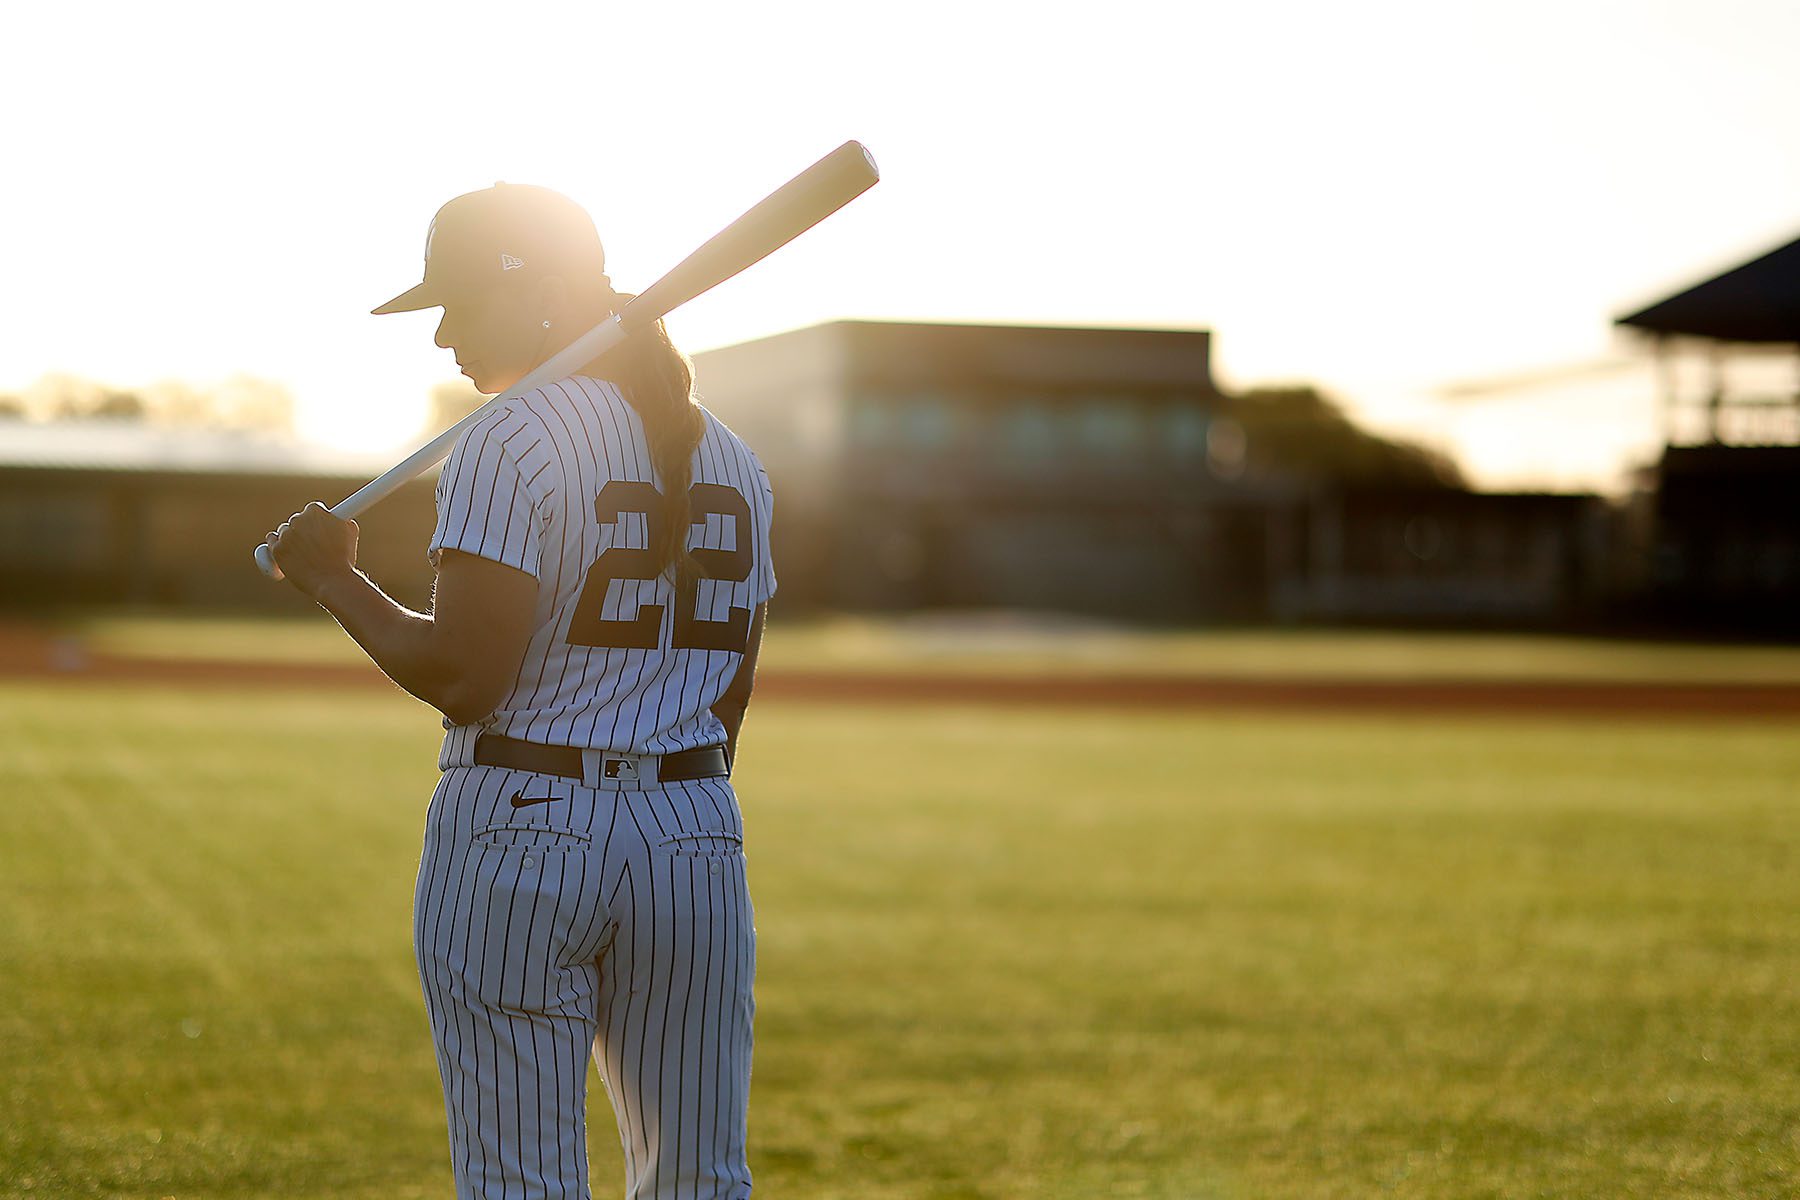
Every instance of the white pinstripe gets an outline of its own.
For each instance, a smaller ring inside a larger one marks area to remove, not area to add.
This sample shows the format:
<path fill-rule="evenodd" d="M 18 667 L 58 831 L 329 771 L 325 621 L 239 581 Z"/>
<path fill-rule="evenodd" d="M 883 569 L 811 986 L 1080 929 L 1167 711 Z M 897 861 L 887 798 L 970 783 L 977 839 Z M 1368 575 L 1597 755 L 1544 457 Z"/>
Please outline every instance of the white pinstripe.
<path fill-rule="evenodd" d="M 653 755 L 725 742 L 724 728 L 709 711 L 735 675 L 742 652 L 671 648 L 676 601 L 671 579 L 614 578 L 598 611 L 604 621 L 630 621 L 644 604 L 663 605 L 656 647 L 573 645 L 567 640 L 590 565 L 611 548 L 648 546 L 646 518 L 628 510 L 603 525 L 594 500 L 610 481 L 657 484 L 638 417 L 611 383 L 579 376 L 525 396 L 479 423 L 457 444 L 440 479 L 432 556 L 449 547 L 515 566 L 539 579 L 536 626 L 516 682 L 495 712 L 477 726 L 446 725 L 440 782 L 430 806 L 415 900 L 415 947 L 444 1090 L 459 1200 L 588 1200 L 584 1117 L 588 1053 L 599 1063 L 618 1121 L 632 1199 L 739 1200 L 751 1194 L 745 1144 L 753 1008 L 754 936 L 737 799 L 726 778 L 598 790 L 558 777 L 472 765 L 475 738 L 487 730 L 530 741 Z M 750 549 L 754 563 L 745 581 L 701 579 L 694 616 L 710 622 L 766 601 L 775 586 L 767 542 L 772 503 L 766 476 L 748 448 L 710 414 L 693 462 L 695 482 L 730 487 L 744 499 L 749 524 L 713 513 L 689 535 L 692 549 Z"/>

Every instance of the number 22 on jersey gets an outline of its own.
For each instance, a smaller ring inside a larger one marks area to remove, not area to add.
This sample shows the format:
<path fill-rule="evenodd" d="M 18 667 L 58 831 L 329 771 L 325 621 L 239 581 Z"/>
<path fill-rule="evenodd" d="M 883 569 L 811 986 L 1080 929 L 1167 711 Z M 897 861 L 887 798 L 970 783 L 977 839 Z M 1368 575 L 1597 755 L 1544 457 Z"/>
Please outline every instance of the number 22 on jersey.
<path fill-rule="evenodd" d="M 654 549 L 615 546 L 603 552 L 588 569 L 570 622 L 567 643 L 602 648 L 655 649 L 658 643 L 663 611 L 662 604 L 639 604 L 635 615 L 609 619 L 600 615 L 613 580 L 653 580 L 658 576 Z M 692 522 L 702 523 L 711 515 L 731 517 L 735 531 L 734 549 L 695 548 L 689 552 L 703 578 L 734 583 L 748 579 L 753 567 L 750 508 L 743 495 L 729 486 L 705 482 L 693 484 L 689 492 Z M 748 608 L 731 607 L 722 621 L 697 616 L 698 578 L 677 589 L 671 648 L 741 652 L 747 647 L 750 613 Z M 595 517 L 602 526 L 617 524 L 625 513 L 639 513 L 646 519 L 649 547 L 660 545 L 668 524 L 661 493 L 649 482 L 615 480 L 607 483 L 595 500 Z"/>

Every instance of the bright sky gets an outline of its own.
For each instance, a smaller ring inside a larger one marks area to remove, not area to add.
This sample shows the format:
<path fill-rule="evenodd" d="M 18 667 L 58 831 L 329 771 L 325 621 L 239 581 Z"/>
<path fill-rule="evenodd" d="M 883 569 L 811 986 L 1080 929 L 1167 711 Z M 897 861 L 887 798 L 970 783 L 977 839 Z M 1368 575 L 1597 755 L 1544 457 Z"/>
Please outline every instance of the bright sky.
<path fill-rule="evenodd" d="M 370 317 L 368 308 L 418 280 L 426 222 L 442 200 L 503 178 L 569 192 L 596 215 L 619 287 L 641 288 L 757 198 L 848 137 L 866 142 L 884 169 L 882 184 L 824 226 L 670 319 L 675 339 L 691 352 L 841 317 L 1212 327 L 1222 383 L 1311 380 L 1376 424 L 1448 445 L 1490 486 L 1609 486 L 1626 456 L 1655 437 L 1647 374 L 1584 388 L 1575 399 L 1449 409 L 1431 399 L 1440 384 L 1613 353 L 1611 316 L 1800 233 L 1800 7 L 1791 0 L 1531 0 L 1462 4 L 1433 0 L 1033 3 L 915 0 L 903 5 L 812 2 L 203 4 L 43 3 L 9 9 L 0 102 L 9 115 L 0 391 L 61 370 L 124 386 L 250 373 L 290 384 L 310 434 L 367 446 L 412 437 L 431 385 L 457 377 L 450 355 L 431 345 L 435 314 Z"/>

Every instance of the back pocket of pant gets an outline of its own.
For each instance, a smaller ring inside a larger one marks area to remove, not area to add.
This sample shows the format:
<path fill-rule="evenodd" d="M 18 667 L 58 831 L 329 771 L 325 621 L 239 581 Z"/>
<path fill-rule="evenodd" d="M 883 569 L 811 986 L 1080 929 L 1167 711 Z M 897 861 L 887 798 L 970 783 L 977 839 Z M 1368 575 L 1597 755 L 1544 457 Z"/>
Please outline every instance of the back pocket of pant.
<path fill-rule="evenodd" d="M 662 838 L 654 846 L 655 852 L 661 856 L 697 858 L 727 858 L 741 855 L 743 842 L 740 835 L 725 831 L 699 831 L 679 833 Z"/>
<path fill-rule="evenodd" d="M 591 839 L 585 834 L 574 831 L 521 823 L 497 823 L 477 829 L 473 835 L 474 841 L 494 847 L 545 850 L 586 850 L 591 844 Z"/>

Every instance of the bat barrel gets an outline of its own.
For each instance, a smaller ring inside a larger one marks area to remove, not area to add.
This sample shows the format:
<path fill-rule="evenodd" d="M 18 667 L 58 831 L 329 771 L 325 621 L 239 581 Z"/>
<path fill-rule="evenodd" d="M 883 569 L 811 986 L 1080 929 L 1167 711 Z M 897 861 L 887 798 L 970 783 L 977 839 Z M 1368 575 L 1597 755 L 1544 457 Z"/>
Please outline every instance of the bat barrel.
<path fill-rule="evenodd" d="M 655 323 L 670 311 L 757 262 L 845 206 L 879 181 L 879 172 L 871 153 L 859 141 L 848 141 L 762 200 L 627 304 L 619 317 L 628 331 Z"/>

